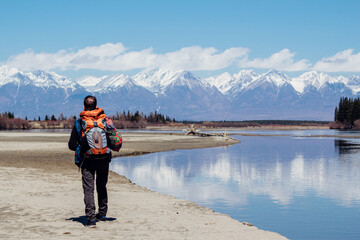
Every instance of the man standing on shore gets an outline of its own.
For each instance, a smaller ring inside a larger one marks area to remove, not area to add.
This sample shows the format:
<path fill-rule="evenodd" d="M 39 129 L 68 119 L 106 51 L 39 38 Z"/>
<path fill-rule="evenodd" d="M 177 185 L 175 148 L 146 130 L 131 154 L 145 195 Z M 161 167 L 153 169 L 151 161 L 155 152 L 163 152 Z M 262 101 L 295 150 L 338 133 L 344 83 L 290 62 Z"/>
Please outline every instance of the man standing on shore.
<path fill-rule="evenodd" d="M 85 213 L 88 220 L 87 226 L 92 227 L 96 227 L 96 221 L 105 221 L 108 208 L 108 198 L 106 186 L 108 179 L 109 164 L 111 160 L 111 149 L 107 146 L 110 141 L 106 133 L 107 131 L 106 116 L 102 108 L 97 108 L 97 99 L 93 96 L 87 96 L 84 100 L 84 110 L 80 114 L 80 119 L 76 120 L 68 143 L 69 149 L 75 151 L 75 163 L 81 168 L 82 178 L 82 184 L 84 193 Z M 98 198 L 98 213 L 95 212 L 94 187 L 95 174 L 96 176 L 96 187 Z"/>

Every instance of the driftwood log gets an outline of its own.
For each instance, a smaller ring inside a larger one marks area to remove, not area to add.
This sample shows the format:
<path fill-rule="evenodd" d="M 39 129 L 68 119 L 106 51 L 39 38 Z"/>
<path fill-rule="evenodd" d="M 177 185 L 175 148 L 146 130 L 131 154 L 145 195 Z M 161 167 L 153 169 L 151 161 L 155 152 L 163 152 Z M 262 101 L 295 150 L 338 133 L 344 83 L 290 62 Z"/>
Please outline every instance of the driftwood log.
<path fill-rule="evenodd" d="M 190 129 L 186 130 L 187 129 L 182 130 L 185 131 L 185 135 L 193 135 L 203 137 L 220 136 L 226 137 L 227 136 L 228 136 L 225 129 L 225 132 L 221 134 L 217 134 L 205 133 L 201 132 L 195 127 L 193 126 L 195 125 L 191 125 Z"/>

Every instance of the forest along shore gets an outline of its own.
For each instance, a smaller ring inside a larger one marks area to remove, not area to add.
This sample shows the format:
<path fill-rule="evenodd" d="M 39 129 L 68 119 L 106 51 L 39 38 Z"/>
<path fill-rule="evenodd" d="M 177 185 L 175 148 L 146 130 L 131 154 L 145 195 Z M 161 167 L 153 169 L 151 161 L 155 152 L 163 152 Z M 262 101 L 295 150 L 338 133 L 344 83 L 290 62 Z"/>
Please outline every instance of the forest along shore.
<path fill-rule="evenodd" d="M 74 163 L 73 152 L 67 149 L 67 143 L 70 133 L 7 132 L 0 132 L 0 196 L 0 216 L 0 234 L 3 238 L 10 239 L 19 237 L 28 239 L 71 238 L 75 239 L 91 237 L 123 239 L 249 239 L 287 239 L 276 233 L 261 230 L 250 224 L 237 221 L 224 214 L 218 213 L 189 201 L 177 199 L 171 196 L 160 194 L 134 184 L 123 176 L 110 172 L 108 187 L 109 199 L 109 221 L 99 223 L 95 229 L 89 229 L 83 226 L 86 222 L 84 215 L 83 193 L 81 183 L 81 175 Z M 162 133 L 122 133 L 124 142 L 123 148 L 113 156 L 128 156 L 168 150 L 202 148 L 235 144 L 237 140 L 226 137 L 206 137 L 186 136 L 182 134 Z"/>

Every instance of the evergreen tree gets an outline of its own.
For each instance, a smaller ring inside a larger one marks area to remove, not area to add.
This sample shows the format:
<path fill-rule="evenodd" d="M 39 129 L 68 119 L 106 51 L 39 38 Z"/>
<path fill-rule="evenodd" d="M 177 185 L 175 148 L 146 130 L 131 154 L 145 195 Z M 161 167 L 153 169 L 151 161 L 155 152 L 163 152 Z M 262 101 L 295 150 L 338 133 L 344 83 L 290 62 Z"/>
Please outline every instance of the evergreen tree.
<path fill-rule="evenodd" d="M 360 98 L 356 98 L 358 99 L 354 99 L 353 103 L 352 112 L 352 118 L 351 116 L 352 122 L 350 123 L 354 124 L 354 122 L 358 119 L 360 119 Z"/>
<path fill-rule="evenodd" d="M 59 114 L 58 119 L 59 121 L 66 120 L 66 119 L 63 114 L 64 113 L 60 113 L 60 116 Z"/>
<path fill-rule="evenodd" d="M 353 99 L 345 97 L 341 97 L 339 102 L 339 106 L 335 108 L 335 114 L 334 118 L 335 120 L 351 127 L 353 126 L 355 121 L 359 119 L 360 119 L 360 97 Z"/>
<path fill-rule="evenodd" d="M 344 99 L 342 96 L 340 99 L 338 111 L 338 115 L 337 118 L 339 122 L 344 122 L 345 118 L 345 114 Z"/>
<path fill-rule="evenodd" d="M 335 111 L 334 121 L 337 121 L 338 119 L 338 106 L 337 108 L 336 106 Z"/>
<path fill-rule="evenodd" d="M 13 119 L 14 117 L 14 113 L 9 112 L 5 112 L 5 114 L 9 117 L 7 118 Z"/>
<path fill-rule="evenodd" d="M 353 123 L 352 114 L 352 110 L 353 104 L 352 100 L 347 98 L 346 96 L 344 101 L 345 113 L 345 120 L 351 123 Z"/>
<path fill-rule="evenodd" d="M 140 115 L 138 111 L 136 111 L 134 115 L 134 119 L 137 123 L 140 119 Z"/>

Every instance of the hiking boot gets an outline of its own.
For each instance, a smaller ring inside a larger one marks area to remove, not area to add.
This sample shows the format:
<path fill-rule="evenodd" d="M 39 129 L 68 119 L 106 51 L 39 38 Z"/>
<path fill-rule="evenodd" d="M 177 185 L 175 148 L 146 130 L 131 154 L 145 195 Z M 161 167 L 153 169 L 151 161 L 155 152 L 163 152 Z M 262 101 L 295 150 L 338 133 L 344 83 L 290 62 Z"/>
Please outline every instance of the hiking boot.
<path fill-rule="evenodd" d="M 106 219 L 106 216 L 103 216 L 98 213 L 96 216 L 96 220 L 101 221 L 106 221 L 107 217 Z"/>
<path fill-rule="evenodd" d="M 94 228 L 96 227 L 96 220 L 88 220 L 87 227 Z"/>

